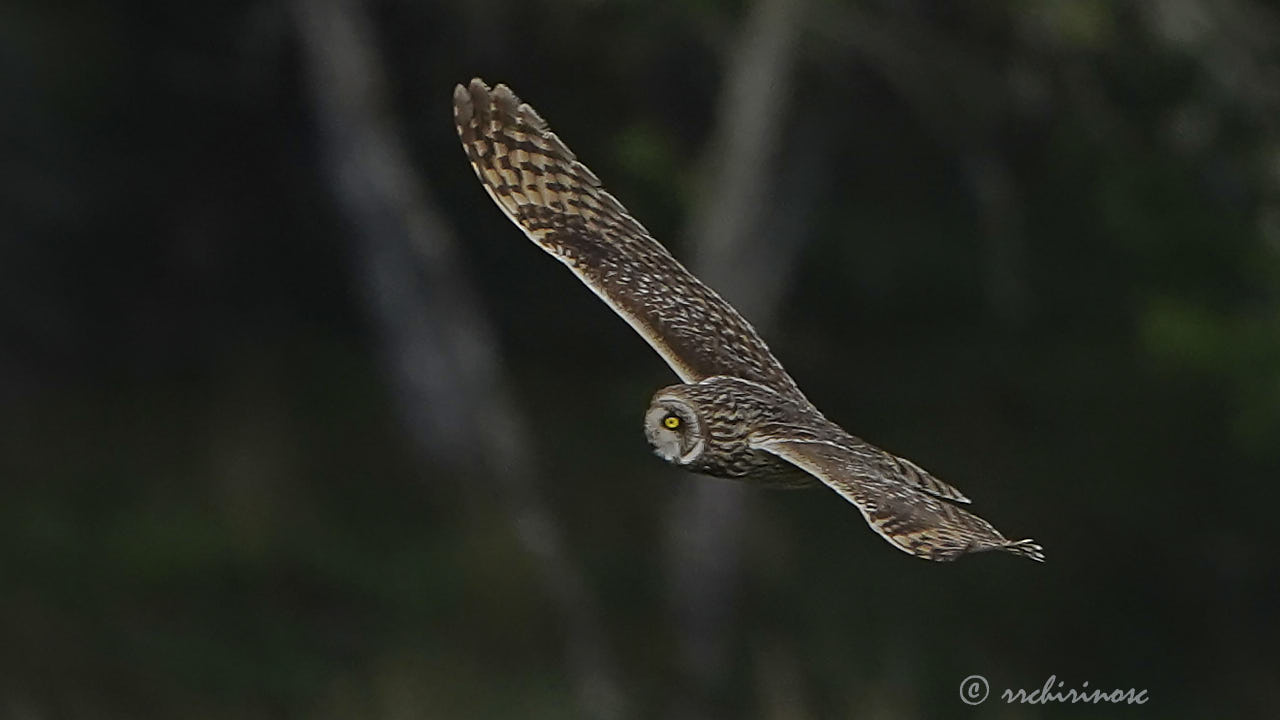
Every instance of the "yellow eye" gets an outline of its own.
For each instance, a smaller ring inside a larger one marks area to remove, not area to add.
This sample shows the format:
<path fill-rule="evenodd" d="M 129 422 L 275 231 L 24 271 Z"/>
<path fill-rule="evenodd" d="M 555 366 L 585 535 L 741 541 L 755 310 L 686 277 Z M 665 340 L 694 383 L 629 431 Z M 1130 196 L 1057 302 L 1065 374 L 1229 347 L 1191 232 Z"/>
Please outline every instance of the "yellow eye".
<path fill-rule="evenodd" d="M 666 428 L 674 430 L 680 426 L 681 422 L 679 417 L 675 415 L 668 415 L 663 419 L 663 424 Z"/>

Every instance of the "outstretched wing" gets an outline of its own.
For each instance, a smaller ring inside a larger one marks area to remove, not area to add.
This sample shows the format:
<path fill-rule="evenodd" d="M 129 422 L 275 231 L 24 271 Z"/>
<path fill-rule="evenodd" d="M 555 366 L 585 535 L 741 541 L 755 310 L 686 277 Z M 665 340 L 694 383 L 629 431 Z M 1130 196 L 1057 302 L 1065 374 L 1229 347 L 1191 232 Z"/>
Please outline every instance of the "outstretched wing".
<path fill-rule="evenodd" d="M 1043 549 L 1031 540 L 1009 541 L 987 521 L 921 489 L 919 484 L 887 470 L 898 466 L 893 456 L 865 443 L 854 445 L 829 441 L 765 436 L 752 439 L 751 446 L 767 451 L 811 473 L 855 505 L 873 529 L 892 544 L 905 552 L 934 561 L 952 560 L 963 554 L 991 550 L 1002 550 L 1043 562 Z"/>
<path fill-rule="evenodd" d="M 748 322 L 722 298 L 686 270 L 600 183 L 551 130 L 538 114 L 502 84 L 491 89 L 482 81 L 474 78 L 468 87 L 454 88 L 454 116 L 462 144 L 483 186 L 500 207 L 535 243 L 561 261 L 647 341 L 685 382 L 696 382 L 712 375 L 730 375 L 758 382 L 784 393 L 799 396 L 801 392 Z"/>
<path fill-rule="evenodd" d="M 839 426 L 827 419 L 813 406 L 780 398 L 772 404 L 781 410 L 785 406 L 786 413 L 800 422 L 767 421 L 757 428 L 755 436 L 759 438 L 780 438 L 798 444 L 829 444 L 841 447 L 851 447 L 858 456 L 865 473 L 880 477 L 890 477 L 917 490 L 948 501 L 967 504 L 971 502 L 963 493 L 953 486 L 937 478 L 911 461 L 882 450 L 850 435 Z"/>

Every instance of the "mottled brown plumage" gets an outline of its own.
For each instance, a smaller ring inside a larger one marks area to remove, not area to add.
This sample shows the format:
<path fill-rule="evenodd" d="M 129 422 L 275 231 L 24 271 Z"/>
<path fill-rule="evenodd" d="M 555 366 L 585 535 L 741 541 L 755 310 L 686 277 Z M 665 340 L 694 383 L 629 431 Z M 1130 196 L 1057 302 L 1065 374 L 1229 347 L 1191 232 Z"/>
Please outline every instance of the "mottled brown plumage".
<path fill-rule="evenodd" d="M 901 550 L 930 560 L 949 560 L 969 552 L 999 549 L 1042 561 L 1041 547 L 1028 540 L 1010 542 L 984 520 L 953 504 L 970 502 L 962 493 L 913 464 L 862 441 L 828 420 L 809 402 L 748 322 L 729 304 L 690 273 L 628 213 L 534 111 L 502 84 L 491 89 L 477 79 L 454 90 L 454 115 L 461 141 L 481 183 L 506 214 L 536 243 L 567 266 L 610 307 L 626 320 L 672 367 L 684 383 L 657 391 L 645 416 L 645 431 L 656 452 L 668 461 L 697 472 L 785 488 L 826 484 L 858 507 L 872 528 Z"/>
<path fill-rule="evenodd" d="M 799 395 L 799 389 L 746 320 L 722 298 L 686 270 L 613 196 L 603 189 L 595 175 L 581 163 L 529 105 L 523 103 L 503 84 L 491 89 L 476 78 L 467 89 L 458 85 L 454 94 L 455 119 L 464 148 L 485 189 L 512 220 L 541 247 L 572 269 L 589 287 L 629 323 L 666 360 L 686 383 L 729 373 Z"/>

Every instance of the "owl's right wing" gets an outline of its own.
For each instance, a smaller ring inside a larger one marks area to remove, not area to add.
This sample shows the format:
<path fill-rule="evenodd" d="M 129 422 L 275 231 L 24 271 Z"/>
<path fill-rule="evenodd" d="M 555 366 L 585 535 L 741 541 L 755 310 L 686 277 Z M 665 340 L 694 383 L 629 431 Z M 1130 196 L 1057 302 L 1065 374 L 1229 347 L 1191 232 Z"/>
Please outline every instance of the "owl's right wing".
<path fill-rule="evenodd" d="M 456 86 L 453 101 L 456 126 L 467 155 L 481 183 L 498 205 L 537 245 L 561 261 L 650 344 L 686 383 L 717 375 L 730 375 L 754 381 L 786 394 L 800 396 L 798 388 L 749 323 L 721 297 L 691 274 L 610 194 L 530 106 L 501 84 L 491 89 L 482 81 L 474 78 L 468 87 Z"/>
<path fill-rule="evenodd" d="M 858 507 L 871 528 L 900 550 L 927 559 L 937 561 L 952 560 L 963 554 L 991 550 L 1002 550 L 1043 562 L 1044 556 L 1041 546 L 1028 539 L 1010 542 L 988 522 L 926 491 L 905 479 L 886 472 L 893 464 L 880 461 L 885 452 L 867 444 L 766 436 L 753 438 L 751 446 L 771 453 L 809 472 Z"/>

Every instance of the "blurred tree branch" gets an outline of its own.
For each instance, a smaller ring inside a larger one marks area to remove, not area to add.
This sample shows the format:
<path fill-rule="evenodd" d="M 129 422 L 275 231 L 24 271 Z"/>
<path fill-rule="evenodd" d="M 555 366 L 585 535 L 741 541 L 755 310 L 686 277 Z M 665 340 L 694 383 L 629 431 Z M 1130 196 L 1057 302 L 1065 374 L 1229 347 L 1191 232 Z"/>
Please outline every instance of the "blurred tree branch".
<path fill-rule="evenodd" d="M 779 179 L 782 124 L 786 118 L 805 3 L 782 0 L 758 0 L 753 6 L 734 49 L 725 61 L 726 79 L 717 110 L 718 121 L 708 145 L 704 184 L 708 191 L 695 208 L 689 230 L 695 272 L 737 307 L 763 333 L 772 323 L 797 252 L 807 212 L 801 210 L 816 194 L 812 162 L 813 154 L 797 154 L 788 168 L 803 170 Z M 728 640 L 741 571 L 740 554 L 748 508 L 743 486 L 698 477 L 684 485 L 670 512 L 668 554 L 670 597 L 680 638 L 680 665 L 685 691 L 674 700 L 676 716 L 703 716 L 727 678 L 731 666 Z M 762 210 L 765 205 L 778 214 L 771 216 Z"/>
<path fill-rule="evenodd" d="M 980 53 L 955 41 L 949 33 L 897 13 L 878 14 L 856 7 L 827 7 L 812 16 L 814 34 L 856 56 L 848 61 L 873 67 L 913 108 L 921 123 L 958 156 L 981 226 L 983 242 L 981 249 L 983 289 L 989 314 L 1006 327 L 1021 328 L 1030 316 L 1033 300 L 1028 281 L 1022 198 L 1010 165 L 999 149 L 1014 103 L 1009 96 L 1009 69 L 987 62 Z"/>
<path fill-rule="evenodd" d="M 625 716 L 625 702 L 593 594 L 567 551 L 561 527 L 536 488 L 527 428 L 499 369 L 492 333 L 458 260 L 449 229 L 429 201 L 425 186 L 404 159 L 409 155 L 391 120 L 383 94 L 384 71 L 371 40 L 367 11 L 359 0 L 299 0 L 294 6 L 322 142 L 337 199 L 350 224 L 360 276 L 409 433 L 427 458 L 442 458 L 451 466 L 473 470 L 475 477 L 491 480 L 510 514 L 521 544 L 534 558 L 546 593 L 554 600 L 568 633 L 567 660 L 585 717 L 614 718 Z"/>

